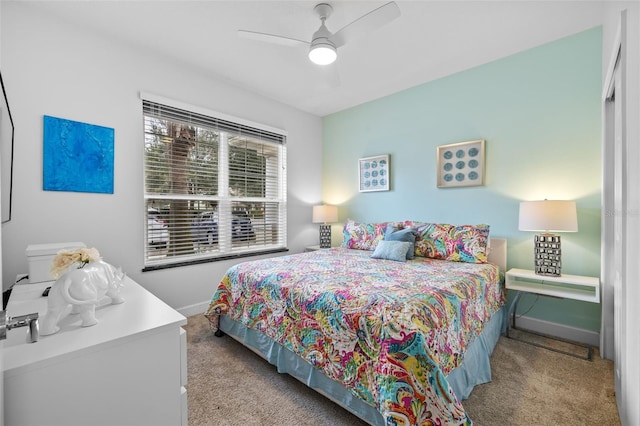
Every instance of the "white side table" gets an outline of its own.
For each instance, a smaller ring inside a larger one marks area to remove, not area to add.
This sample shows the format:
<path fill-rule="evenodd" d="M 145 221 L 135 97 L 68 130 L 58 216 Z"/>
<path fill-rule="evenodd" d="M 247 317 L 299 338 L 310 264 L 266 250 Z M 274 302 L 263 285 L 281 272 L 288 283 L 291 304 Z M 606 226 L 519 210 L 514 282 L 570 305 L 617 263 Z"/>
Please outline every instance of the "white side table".
<path fill-rule="evenodd" d="M 505 281 L 506 289 L 518 291 L 509 309 L 510 324 L 507 328 L 507 337 L 514 338 L 509 335 L 509 328 L 516 329 L 516 313 L 517 305 L 522 293 L 538 294 L 538 295 L 596 303 L 600 303 L 600 278 L 572 275 L 551 276 L 537 275 L 533 270 L 511 269 L 506 274 Z M 526 341 L 530 344 L 573 356 L 574 354 L 557 349 Z M 588 347 L 587 359 L 592 360 L 592 347 L 573 342 L 570 343 Z"/>

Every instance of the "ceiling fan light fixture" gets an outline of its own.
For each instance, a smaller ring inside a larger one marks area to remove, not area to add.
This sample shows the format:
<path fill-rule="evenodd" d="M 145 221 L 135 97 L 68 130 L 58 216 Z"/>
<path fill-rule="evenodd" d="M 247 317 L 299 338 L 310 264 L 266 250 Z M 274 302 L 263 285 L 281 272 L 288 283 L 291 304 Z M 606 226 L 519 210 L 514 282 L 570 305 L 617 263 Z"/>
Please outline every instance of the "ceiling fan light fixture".
<path fill-rule="evenodd" d="M 314 12 L 320 20 L 320 27 L 313 35 L 310 42 L 298 39 L 253 31 L 238 30 L 239 34 L 245 37 L 294 47 L 301 46 L 310 47 L 308 57 L 314 63 L 320 65 L 329 65 L 337 59 L 337 48 L 341 47 L 350 40 L 377 29 L 377 28 L 390 22 L 400 16 L 400 11 L 395 1 L 391 1 L 367 13 L 333 33 L 326 28 L 326 20 L 331 16 L 333 9 L 329 3 L 319 3 L 314 8 Z"/>
<path fill-rule="evenodd" d="M 310 49 L 308 57 L 314 63 L 318 65 L 328 65 L 332 63 L 336 60 L 337 56 L 337 51 L 335 47 L 331 43 L 327 42 L 319 42 L 312 45 Z"/>

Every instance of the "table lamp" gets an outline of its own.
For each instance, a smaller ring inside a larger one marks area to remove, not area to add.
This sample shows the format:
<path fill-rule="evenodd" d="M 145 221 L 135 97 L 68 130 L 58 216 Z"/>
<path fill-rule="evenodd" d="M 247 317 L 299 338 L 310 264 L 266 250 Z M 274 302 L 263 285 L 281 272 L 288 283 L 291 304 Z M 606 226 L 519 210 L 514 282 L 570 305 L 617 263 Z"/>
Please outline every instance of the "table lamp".
<path fill-rule="evenodd" d="M 327 223 L 333 222 L 337 222 L 338 218 L 337 210 L 337 206 L 329 205 L 318 205 L 313 207 L 313 212 L 312 223 L 320 223 L 320 228 L 319 232 L 320 238 L 320 248 L 331 248 L 331 226 Z"/>
<path fill-rule="evenodd" d="M 561 241 L 560 236 L 551 232 L 577 232 L 578 228 L 576 206 L 575 201 L 557 200 L 544 200 L 536 201 L 525 201 L 520 203 L 519 214 L 519 231 L 541 231 L 541 234 L 536 234 L 534 240 L 534 255 L 535 271 L 537 275 L 556 276 L 561 276 Z"/>

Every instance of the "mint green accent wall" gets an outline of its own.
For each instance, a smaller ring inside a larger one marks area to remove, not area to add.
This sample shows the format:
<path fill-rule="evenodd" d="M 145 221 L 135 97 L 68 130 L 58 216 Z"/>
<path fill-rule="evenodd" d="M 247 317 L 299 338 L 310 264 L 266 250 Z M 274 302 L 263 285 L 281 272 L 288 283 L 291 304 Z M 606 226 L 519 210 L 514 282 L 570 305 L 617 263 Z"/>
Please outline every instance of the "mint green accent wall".
<path fill-rule="evenodd" d="M 324 117 L 323 122 L 323 198 L 325 202 L 339 205 L 340 221 L 350 218 L 365 222 L 400 220 L 406 219 L 457 224 L 490 223 L 492 236 L 508 238 L 508 267 L 533 269 L 533 233 L 518 231 L 519 201 L 543 199 L 574 199 L 578 205 L 579 232 L 562 234 L 563 273 L 593 276 L 600 276 L 601 124 L 601 84 L 602 28 L 598 27 L 535 48 Z M 477 139 L 486 139 L 485 186 L 442 189 L 436 187 L 436 148 L 441 145 Z M 584 302 L 562 301 L 541 297 L 526 315 L 598 332 L 600 325 L 600 305 Z M 390 191 L 359 193 L 358 188 L 358 158 L 389 153 L 391 170 Z M 341 243 L 341 228 L 337 226 L 333 229 L 334 245 Z M 523 298 L 520 306 L 523 312 L 533 302 L 533 298 Z"/>

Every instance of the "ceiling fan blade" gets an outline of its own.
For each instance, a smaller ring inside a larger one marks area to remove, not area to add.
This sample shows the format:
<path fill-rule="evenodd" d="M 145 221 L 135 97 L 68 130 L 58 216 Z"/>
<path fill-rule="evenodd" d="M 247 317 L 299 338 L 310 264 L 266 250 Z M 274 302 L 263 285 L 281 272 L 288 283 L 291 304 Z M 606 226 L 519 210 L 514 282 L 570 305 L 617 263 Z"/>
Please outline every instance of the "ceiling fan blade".
<path fill-rule="evenodd" d="M 265 42 L 277 44 L 285 46 L 296 47 L 304 46 L 308 48 L 311 44 L 309 42 L 287 37 L 252 31 L 244 30 L 238 30 L 238 35 L 244 38 Z"/>
<path fill-rule="evenodd" d="M 390 22 L 400 16 L 400 10 L 395 2 L 390 2 L 364 15 L 342 28 L 332 35 L 329 39 L 334 43 L 337 48 L 349 41 L 376 29 Z"/>

